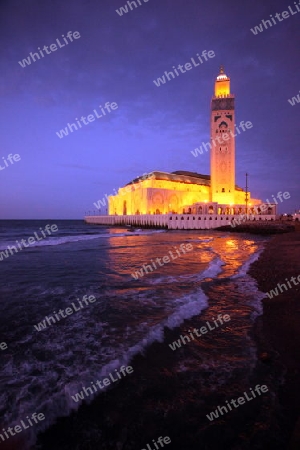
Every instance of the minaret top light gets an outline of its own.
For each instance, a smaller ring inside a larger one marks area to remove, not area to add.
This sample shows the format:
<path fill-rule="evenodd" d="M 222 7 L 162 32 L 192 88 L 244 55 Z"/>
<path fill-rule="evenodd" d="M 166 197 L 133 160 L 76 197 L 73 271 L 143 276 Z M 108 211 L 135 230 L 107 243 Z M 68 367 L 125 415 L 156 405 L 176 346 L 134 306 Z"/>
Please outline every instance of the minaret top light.
<path fill-rule="evenodd" d="M 226 80 L 230 78 L 229 77 L 228 78 L 224 71 L 224 67 L 222 66 L 220 66 L 220 73 L 217 78 L 218 81 L 222 80 Z"/>
<path fill-rule="evenodd" d="M 225 74 L 223 65 L 220 68 L 220 72 L 216 79 L 215 84 L 215 96 L 218 97 L 222 97 L 230 95 L 230 78 Z"/>

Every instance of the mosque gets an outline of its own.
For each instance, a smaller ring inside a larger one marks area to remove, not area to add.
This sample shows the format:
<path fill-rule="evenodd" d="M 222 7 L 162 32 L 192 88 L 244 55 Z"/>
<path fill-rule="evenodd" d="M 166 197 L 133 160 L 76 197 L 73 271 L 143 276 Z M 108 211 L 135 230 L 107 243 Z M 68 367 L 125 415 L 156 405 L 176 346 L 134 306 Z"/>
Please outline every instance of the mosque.
<path fill-rule="evenodd" d="M 210 175 L 203 175 L 195 172 L 179 171 L 170 173 L 158 171 L 154 171 L 137 178 L 118 190 L 117 195 L 109 196 L 109 215 L 138 215 L 153 214 L 158 215 L 167 214 L 259 214 L 259 206 L 263 201 L 251 198 L 251 193 L 242 189 L 235 184 L 235 133 L 235 96 L 230 93 L 230 79 L 221 67 L 220 72 L 215 81 L 214 92 L 211 102 L 211 124 L 210 141 L 207 145 L 210 150 Z M 271 207 L 266 214 L 274 214 Z"/>

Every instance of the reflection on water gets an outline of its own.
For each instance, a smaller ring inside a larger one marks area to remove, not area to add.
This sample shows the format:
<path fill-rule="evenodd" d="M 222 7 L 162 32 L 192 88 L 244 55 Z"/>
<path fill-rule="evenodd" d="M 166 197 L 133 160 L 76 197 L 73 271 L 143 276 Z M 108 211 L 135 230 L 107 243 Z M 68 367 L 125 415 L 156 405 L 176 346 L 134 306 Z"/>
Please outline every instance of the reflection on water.
<path fill-rule="evenodd" d="M 0 397 L 8 427 L 22 418 L 23 410 L 43 412 L 50 422 L 63 413 L 69 414 L 73 406 L 69 396 L 119 365 L 128 363 L 134 355 L 156 340 L 164 340 L 164 327 L 175 328 L 188 318 L 199 317 L 208 320 L 221 314 L 229 314 L 232 320 L 229 325 L 199 341 L 196 346 L 203 371 L 207 392 L 215 387 L 215 379 L 221 385 L 236 371 L 246 378 L 255 361 L 253 342 L 248 337 L 252 314 L 259 309 L 257 288 L 249 276 L 239 276 L 247 260 L 261 248 L 264 242 L 263 238 L 238 235 L 233 237 L 219 232 L 191 231 L 158 232 L 146 230 L 138 235 L 123 229 L 108 230 L 89 226 L 79 231 L 72 226 L 72 234 L 79 235 L 78 241 L 70 240 L 65 244 L 58 240 L 56 246 L 40 247 L 9 258 L 3 267 L 6 283 L 0 287 L 2 298 L 0 305 L 0 332 L 10 344 L 10 350 L 2 360 L 2 377 L 0 385 Z M 39 333 L 32 327 L 54 310 L 65 309 L 78 297 L 93 295 L 98 299 L 94 304 Z M 170 250 L 178 257 L 136 280 L 130 275 L 146 264 L 170 254 Z M 181 245 L 190 243 L 193 247 L 192 251 L 177 255 Z M 180 371 L 186 363 L 181 359 L 176 370 Z M 68 238 L 68 226 L 64 223 L 64 239 Z M 87 233 L 93 235 L 93 239 L 80 239 Z M 36 392 L 34 396 L 28 396 L 28 390 Z M 10 239 L 15 238 L 10 227 Z M 29 269 L 24 272 L 24 262 Z"/>

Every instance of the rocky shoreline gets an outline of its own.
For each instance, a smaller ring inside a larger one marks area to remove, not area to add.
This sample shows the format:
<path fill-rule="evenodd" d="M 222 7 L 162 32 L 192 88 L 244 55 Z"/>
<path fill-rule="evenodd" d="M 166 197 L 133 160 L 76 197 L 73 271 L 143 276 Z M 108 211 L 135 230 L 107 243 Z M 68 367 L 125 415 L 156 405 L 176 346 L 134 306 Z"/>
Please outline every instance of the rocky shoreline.
<path fill-rule="evenodd" d="M 241 223 L 234 226 L 228 225 L 217 228 L 216 230 L 221 231 L 231 232 L 246 233 L 245 232 L 254 234 L 267 235 L 280 234 L 292 232 L 296 230 L 297 226 L 296 224 L 292 222 L 281 221 L 246 221 Z"/>

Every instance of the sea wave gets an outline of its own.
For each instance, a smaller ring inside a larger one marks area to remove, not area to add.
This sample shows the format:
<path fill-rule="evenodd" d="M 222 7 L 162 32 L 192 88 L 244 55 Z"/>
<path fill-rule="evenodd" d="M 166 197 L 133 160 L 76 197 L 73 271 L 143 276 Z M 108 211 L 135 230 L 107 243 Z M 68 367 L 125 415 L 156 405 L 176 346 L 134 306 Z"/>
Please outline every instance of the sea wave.
<path fill-rule="evenodd" d="M 154 342 L 164 342 L 164 327 L 173 328 L 179 326 L 183 321 L 201 312 L 208 305 L 206 295 L 201 290 L 196 293 L 184 296 L 177 300 L 177 306 L 174 312 L 160 323 L 149 328 L 146 323 L 140 324 L 144 331 L 144 337 L 129 347 L 123 345 L 114 350 L 110 349 L 111 357 L 109 362 L 102 366 L 100 370 L 91 370 L 90 364 L 85 363 L 82 370 L 76 374 L 72 381 L 63 384 L 56 370 L 47 370 L 44 376 L 40 375 L 36 376 L 32 373 L 40 373 L 40 368 L 38 362 L 25 362 L 20 369 L 19 380 L 22 380 L 23 389 L 17 394 L 17 399 L 22 405 L 22 410 L 6 413 L 7 426 L 15 426 L 30 411 L 44 414 L 45 418 L 39 429 L 33 427 L 25 433 L 26 442 L 21 450 L 29 449 L 36 441 L 36 432 L 44 430 L 53 424 L 59 417 L 68 416 L 73 410 L 77 410 L 81 403 L 85 402 L 90 403 L 94 397 L 90 396 L 76 403 L 72 400 L 72 396 L 79 392 L 85 387 L 90 386 L 91 381 L 95 381 L 106 376 L 123 365 L 129 365 L 134 356 L 142 352 Z M 67 355 L 67 348 L 58 345 L 56 350 L 56 344 L 52 343 L 51 349 L 60 353 L 68 359 L 73 355 Z M 12 359 L 4 366 L 4 373 L 12 372 Z M 34 396 L 28 395 L 32 389 L 36 390 Z M 46 351 L 50 351 L 50 346 Z M 47 389 L 47 395 L 44 394 Z"/>
<path fill-rule="evenodd" d="M 138 230 L 140 231 L 128 232 L 111 233 L 87 234 L 83 234 L 72 236 L 68 235 L 52 237 L 48 237 L 47 239 L 43 239 L 32 244 L 28 247 L 22 247 L 22 250 L 26 250 L 28 248 L 42 247 L 49 246 L 54 246 L 77 242 L 103 238 L 129 237 L 141 236 L 146 235 L 150 235 L 161 232 L 166 232 L 166 230 L 158 230 L 146 231 Z M 0 245 L 0 251 L 8 250 L 8 246 L 15 246 L 19 252 L 20 250 L 15 240 L 11 242 L 2 242 Z M 26 242 L 28 238 L 24 238 Z"/>
<path fill-rule="evenodd" d="M 166 291 L 158 299 L 151 294 L 158 288 L 152 289 L 152 280 L 147 280 L 148 285 L 138 287 L 139 291 L 135 291 L 135 285 L 126 297 L 125 290 L 129 288 L 124 282 L 124 293 L 115 297 L 118 305 L 124 300 L 124 312 L 134 305 L 128 302 L 128 298 L 134 296 L 134 302 L 138 304 L 135 314 L 129 310 L 134 320 L 123 328 L 123 314 L 119 327 L 115 317 L 123 310 L 113 309 L 112 297 L 115 292 L 109 291 L 110 320 L 107 319 L 105 307 L 101 311 L 98 319 L 87 309 L 77 315 L 73 315 L 65 321 L 50 327 L 42 333 L 31 332 L 22 336 L 16 344 L 16 349 L 25 344 L 26 357 L 18 359 L 11 353 L 7 353 L 3 372 L 4 380 L 9 379 L 9 399 L 3 382 L 0 397 L 7 410 L 4 426 L 14 426 L 30 412 L 44 413 L 45 419 L 41 425 L 47 429 L 59 416 L 67 416 L 81 404 L 72 401 L 72 397 L 84 387 L 90 386 L 90 382 L 100 379 L 121 366 L 130 364 L 134 356 L 142 352 L 154 342 L 163 342 L 165 327 L 172 329 L 181 325 L 184 321 L 200 314 L 208 307 L 209 299 L 200 285 L 203 280 L 211 287 L 216 283 L 226 283 L 228 279 L 232 279 L 237 287 L 235 293 L 238 300 L 245 298 L 245 291 L 248 297 L 245 301 L 255 309 L 255 315 L 260 312 L 260 297 L 254 280 L 249 281 L 247 271 L 252 263 L 258 258 L 262 249 L 257 252 L 252 254 L 232 277 L 220 279 L 219 275 L 226 271 L 225 263 L 220 256 L 214 251 L 209 264 L 204 271 L 191 275 L 179 275 L 172 279 L 181 283 L 182 279 L 187 282 L 189 292 L 182 295 L 181 292 L 167 298 Z M 94 235 L 61 236 L 51 237 L 47 242 L 53 239 L 52 245 L 60 245 L 70 242 L 101 238 L 109 238 L 125 236 L 136 236 L 166 231 L 162 230 L 139 231 L 133 232 L 123 232 L 101 233 Z M 63 297 L 67 295 L 63 287 L 56 286 L 50 287 L 41 287 L 40 301 L 44 304 L 44 296 L 49 294 Z M 143 294 L 154 304 L 145 309 L 145 319 L 139 317 L 143 304 Z M 34 442 L 37 429 L 32 428 L 28 437 L 28 449 Z M 152 314 L 158 320 L 151 322 L 151 306 L 155 312 L 160 307 L 163 311 L 162 317 Z M 162 285 L 168 286 L 168 278 L 160 277 Z M 49 312 L 53 307 L 53 299 L 49 298 Z M 11 403 L 10 398 L 16 399 Z M 206 235 L 202 242 L 207 240 Z M 44 244 L 41 240 L 38 244 Z"/>
<path fill-rule="evenodd" d="M 264 248 L 260 248 L 260 249 L 251 255 L 247 261 L 241 266 L 236 274 L 232 276 L 232 279 L 234 279 L 242 277 L 246 275 L 252 263 L 254 263 L 260 256 L 264 250 Z"/>

